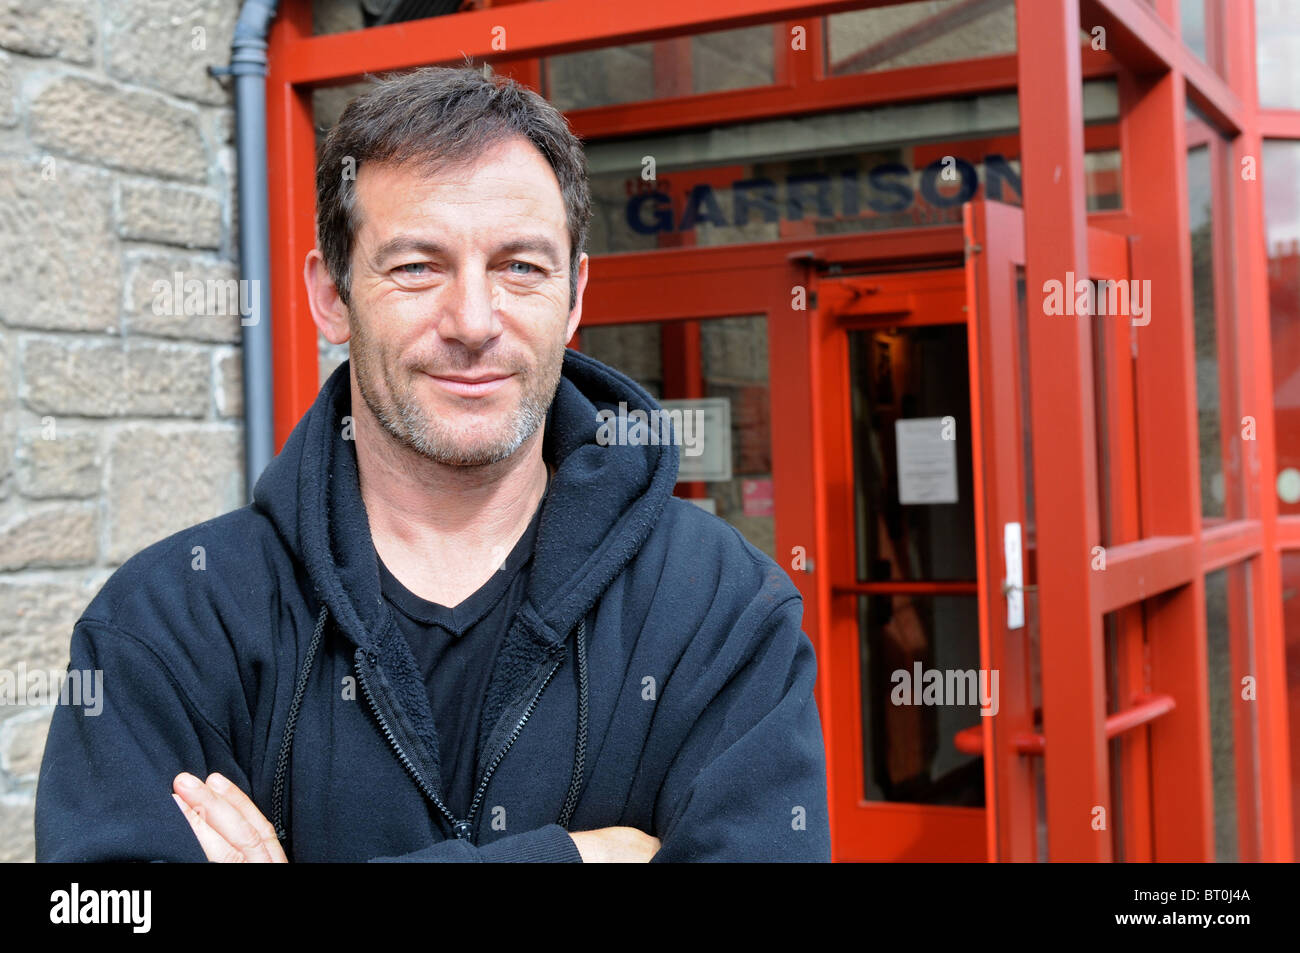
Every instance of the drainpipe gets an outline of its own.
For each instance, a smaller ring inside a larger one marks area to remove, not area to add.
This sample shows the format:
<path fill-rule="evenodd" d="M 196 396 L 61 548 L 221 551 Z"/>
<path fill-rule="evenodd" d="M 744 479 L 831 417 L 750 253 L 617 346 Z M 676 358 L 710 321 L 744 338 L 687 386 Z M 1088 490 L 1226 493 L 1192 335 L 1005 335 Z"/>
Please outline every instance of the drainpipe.
<path fill-rule="evenodd" d="M 246 494 L 251 501 L 256 480 L 275 454 L 273 425 L 269 237 L 266 141 L 266 99 L 267 37 L 279 0 L 244 0 L 234 31 L 230 67 L 211 67 L 213 74 L 233 76 L 235 97 L 240 278 L 248 283 L 251 314 L 241 318 L 245 445 Z"/>

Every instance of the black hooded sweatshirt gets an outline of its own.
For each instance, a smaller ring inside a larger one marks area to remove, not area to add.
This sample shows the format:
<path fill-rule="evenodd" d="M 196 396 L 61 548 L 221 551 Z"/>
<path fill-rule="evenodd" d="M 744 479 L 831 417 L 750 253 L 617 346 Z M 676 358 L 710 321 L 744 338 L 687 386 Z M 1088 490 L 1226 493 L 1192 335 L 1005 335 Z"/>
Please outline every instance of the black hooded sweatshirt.
<path fill-rule="evenodd" d="M 544 432 L 544 455 L 557 466 L 542 509 L 526 593 L 493 663 L 475 739 L 478 782 L 468 816 L 456 817 L 442 803 L 438 740 L 422 675 L 381 591 L 377 558 L 360 492 L 350 421 L 349 365 L 340 365 L 256 485 L 253 503 L 150 545 L 116 570 L 73 629 L 69 668 L 103 672 L 102 712 L 60 705 L 53 717 L 37 789 L 36 846 L 38 861 L 203 860 L 205 855 L 170 795 L 174 775 L 220 772 L 244 790 L 276 827 L 290 861 L 580 861 L 569 831 L 631 825 L 662 839 L 655 861 L 827 861 L 830 855 L 823 739 L 813 691 L 816 669 L 813 645 L 801 630 L 802 602 L 787 574 L 725 522 L 672 495 L 679 453 L 672 445 L 604 445 L 598 411 L 657 410 L 655 400 L 623 374 L 570 350 Z"/>

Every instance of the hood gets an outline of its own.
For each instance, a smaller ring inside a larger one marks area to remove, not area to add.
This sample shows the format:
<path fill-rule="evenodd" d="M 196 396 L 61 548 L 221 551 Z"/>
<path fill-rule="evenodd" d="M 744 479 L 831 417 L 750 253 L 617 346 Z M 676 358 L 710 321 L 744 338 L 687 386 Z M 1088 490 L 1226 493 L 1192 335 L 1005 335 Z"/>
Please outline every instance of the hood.
<path fill-rule="evenodd" d="M 678 449 L 675 445 L 602 445 L 597 442 L 601 410 L 653 410 L 659 407 L 651 396 L 625 375 L 573 350 L 565 350 L 560 382 L 545 423 L 543 454 L 556 468 L 543 508 L 525 600 L 545 637 L 560 643 L 639 550 L 661 514 L 677 479 Z M 281 450 L 255 484 L 253 506 L 267 515 L 288 547 L 296 554 L 340 630 L 358 646 L 376 645 L 390 622 L 390 611 L 382 597 L 376 553 L 360 491 L 355 443 L 351 438 L 350 361 L 335 369 Z"/>

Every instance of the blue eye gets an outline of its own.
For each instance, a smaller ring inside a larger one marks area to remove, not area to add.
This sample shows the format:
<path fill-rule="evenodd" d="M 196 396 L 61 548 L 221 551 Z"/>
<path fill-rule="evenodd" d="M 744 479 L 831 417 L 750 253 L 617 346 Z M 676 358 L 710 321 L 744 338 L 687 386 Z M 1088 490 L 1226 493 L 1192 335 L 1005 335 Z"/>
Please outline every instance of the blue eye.
<path fill-rule="evenodd" d="M 532 273 L 530 272 L 541 270 L 530 263 L 522 261 L 513 261 L 508 264 L 514 266 L 519 265 L 531 270 L 528 272 L 514 272 L 514 274 L 522 275 Z"/>
<path fill-rule="evenodd" d="M 419 269 L 427 268 L 426 263 L 420 262 L 410 263 L 399 266 L 396 270 L 409 275 L 414 275 L 418 274 L 417 272 L 408 270 L 410 269 L 421 268 Z"/>

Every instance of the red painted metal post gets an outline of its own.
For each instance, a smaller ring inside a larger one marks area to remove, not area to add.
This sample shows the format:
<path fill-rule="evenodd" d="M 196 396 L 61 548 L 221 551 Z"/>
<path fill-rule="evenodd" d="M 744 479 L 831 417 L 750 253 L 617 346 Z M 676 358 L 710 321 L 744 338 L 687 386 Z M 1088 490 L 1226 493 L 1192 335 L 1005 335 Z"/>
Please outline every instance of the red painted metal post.
<path fill-rule="evenodd" d="M 1043 718 L 1048 747 L 1045 767 L 1049 857 L 1053 860 L 1108 861 L 1113 857 L 1109 827 L 1096 829 L 1097 808 L 1103 808 L 1108 826 L 1111 808 L 1108 781 L 1103 643 L 1100 616 L 1091 602 L 1090 555 L 1099 538 L 1090 318 L 1045 314 L 1043 299 L 1048 281 L 1060 282 L 1070 295 L 1074 276 L 1089 278 L 1084 168 L 1080 23 L 1077 0 L 1018 0 L 1016 7 L 1024 195 L 1030 387 L 1042 651 Z"/>
<path fill-rule="evenodd" d="M 830 670 L 830 580 L 828 575 L 825 474 L 819 454 L 815 367 L 820 360 L 815 307 L 804 298 L 802 310 L 794 310 L 794 288 L 810 293 L 809 268 L 805 263 L 787 258 L 770 268 L 770 309 L 768 313 L 768 342 L 772 446 L 777 562 L 788 571 L 804 599 L 803 628 L 813 642 L 818 662 L 816 693 L 827 758 L 827 784 L 833 860 L 843 856 L 843 835 L 835 794 L 848 772 L 834 756 L 842 732 L 832 718 L 833 704 Z"/>
<path fill-rule="evenodd" d="M 285 0 L 270 35 L 267 85 L 268 159 L 268 187 L 273 200 L 269 210 L 271 250 L 274 433 L 277 453 L 320 389 L 316 330 L 311 320 L 302 279 L 306 253 L 314 247 L 315 143 L 310 90 L 294 86 L 283 72 L 288 50 L 312 34 L 311 0 Z"/>
<path fill-rule="evenodd" d="M 1250 504 L 1247 515 L 1260 521 L 1262 546 L 1252 587 L 1254 613 L 1260 771 L 1261 861 L 1290 862 L 1295 860 L 1287 702 L 1286 656 L 1278 530 L 1278 503 L 1275 491 L 1276 446 L 1266 247 L 1262 186 L 1261 139 L 1257 89 L 1255 22 L 1253 10 L 1222 18 L 1228 82 L 1243 104 L 1242 133 L 1230 145 L 1228 182 L 1233 193 L 1236 286 L 1241 342 L 1242 413 L 1256 418 L 1256 439 L 1247 443 L 1242 475 Z"/>
<path fill-rule="evenodd" d="M 1142 537 L 1168 536 L 1190 541 L 1193 554 L 1201 551 L 1201 514 L 1187 198 L 1185 99 L 1181 74 L 1171 70 L 1123 79 L 1124 135 L 1131 148 L 1126 162 L 1125 191 L 1136 237 L 1132 255 L 1132 278 L 1151 282 L 1150 324 L 1137 327 L 1137 397 Z M 1213 829 L 1207 681 L 1204 579 L 1198 569 L 1186 584 L 1145 602 L 1151 692 L 1173 695 L 1178 707 L 1151 726 L 1152 857 L 1154 861 L 1207 861 L 1213 859 Z"/>

